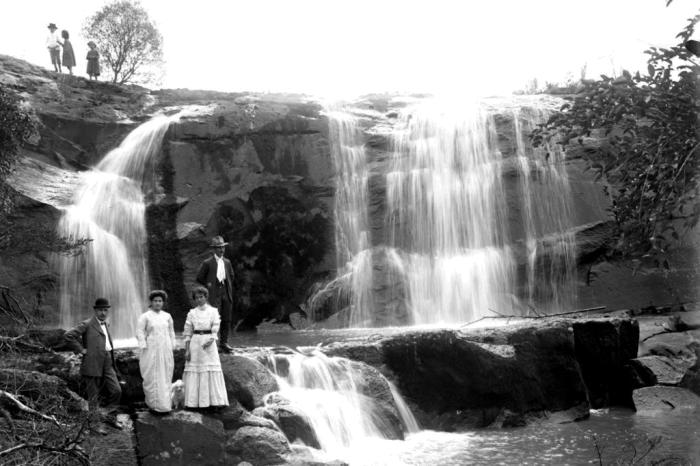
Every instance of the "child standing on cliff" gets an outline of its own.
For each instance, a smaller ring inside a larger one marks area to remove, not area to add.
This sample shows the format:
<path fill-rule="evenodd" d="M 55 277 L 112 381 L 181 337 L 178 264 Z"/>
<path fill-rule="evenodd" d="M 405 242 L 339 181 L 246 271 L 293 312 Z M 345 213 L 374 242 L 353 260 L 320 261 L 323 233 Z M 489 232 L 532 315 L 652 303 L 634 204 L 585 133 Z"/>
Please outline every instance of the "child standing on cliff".
<path fill-rule="evenodd" d="M 89 40 L 88 45 L 90 49 L 87 54 L 87 73 L 90 80 L 94 79 L 97 80 L 97 78 L 100 74 L 99 55 L 95 42 Z"/>
<path fill-rule="evenodd" d="M 76 64 L 74 52 L 71 43 L 69 39 L 69 34 L 67 30 L 63 30 L 61 33 L 62 38 L 64 39 L 63 46 L 63 52 L 62 57 L 63 61 L 63 65 L 69 69 L 69 72 L 72 76 L 72 69 Z"/>

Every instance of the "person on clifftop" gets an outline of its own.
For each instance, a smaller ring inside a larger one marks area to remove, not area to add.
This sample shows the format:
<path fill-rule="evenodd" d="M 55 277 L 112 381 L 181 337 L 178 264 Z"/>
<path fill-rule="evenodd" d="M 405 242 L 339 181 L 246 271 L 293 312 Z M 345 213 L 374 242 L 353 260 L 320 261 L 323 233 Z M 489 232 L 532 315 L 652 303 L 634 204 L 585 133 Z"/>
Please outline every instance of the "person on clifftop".
<path fill-rule="evenodd" d="M 63 52 L 62 54 L 63 66 L 67 67 L 71 76 L 72 74 L 72 68 L 76 65 L 76 61 L 72 45 L 69 39 L 69 34 L 67 30 L 62 30 L 61 35 L 63 39 Z"/>
<path fill-rule="evenodd" d="M 94 41 L 89 41 L 88 45 L 90 49 L 88 52 L 86 57 L 87 61 L 87 73 L 90 80 L 94 79 L 97 80 L 100 73 L 100 67 L 99 60 L 100 56 L 96 45 Z"/>
<path fill-rule="evenodd" d="M 62 71 L 61 64 L 61 60 L 60 53 L 62 44 L 59 37 L 56 24 L 52 23 L 48 24 L 49 33 L 46 39 L 46 45 L 49 51 L 52 64 L 54 67 L 54 71 L 59 73 Z"/>
<path fill-rule="evenodd" d="M 213 250 L 214 254 L 202 262 L 196 277 L 196 282 L 205 287 L 208 291 L 209 303 L 218 310 L 221 317 L 221 324 L 219 340 L 219 350 L 227 354 L 233 350 L 228 344 L 229 332 L 232 324 L 233 304 L 233 284 L 234 274 L 232 264 L 224 255 L 226 243 L 221 236 L 214 236 L 211 241 L 210 246 Z"/>

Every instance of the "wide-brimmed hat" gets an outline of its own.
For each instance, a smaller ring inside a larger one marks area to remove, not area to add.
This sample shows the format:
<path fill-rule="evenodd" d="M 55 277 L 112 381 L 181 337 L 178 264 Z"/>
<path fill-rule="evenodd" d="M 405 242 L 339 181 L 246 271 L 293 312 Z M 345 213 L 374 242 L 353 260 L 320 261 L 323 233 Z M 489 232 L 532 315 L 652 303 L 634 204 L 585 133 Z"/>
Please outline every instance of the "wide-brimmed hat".
<path fill-rule="evenodd" d="M 210 243 L 210 247 L 220 247 L 228 245 L 230 243 L 224 242 L 222 236 L 214 236 L 211 241 Z"/>
<path fill-rule="evenodd" d="M 90 46 L 95 46 L 96 48 L 96 43 L 93 41 L 88 41 L 87 45 Z"/>
<path fill-rule="evenodd" d="M 57 29 L 57 27 L 55 23 L 51 23 L 47 26 L 49 29 L 52 28 Z"/>
<path fill-rule="evenodd" d="M 103 308 L 110 308 L 111 306 L 106 298 L 97 298 L 94 305 L 94 309 Z"/>

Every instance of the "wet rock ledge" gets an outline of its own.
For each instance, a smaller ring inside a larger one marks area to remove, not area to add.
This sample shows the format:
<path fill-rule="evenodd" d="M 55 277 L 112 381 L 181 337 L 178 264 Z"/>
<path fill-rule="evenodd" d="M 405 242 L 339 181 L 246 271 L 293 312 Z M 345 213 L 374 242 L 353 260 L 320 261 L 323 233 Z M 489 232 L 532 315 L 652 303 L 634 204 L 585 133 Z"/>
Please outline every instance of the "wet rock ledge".
<path fill-rule="evenodd" d="M 357 390 L 377 404 L 387 419 L 398 419 L 399 406 L 393 403 L 387 379 L 397 386 L 422 427 L 447 431 L 478 427 L 518 427 L 533 422 L 569 422 L 586 418 L 590 409 L 616 405 L 628 406 L 643 410 L 656 409 L 655 405 L 672 406 L 698 405 L 698 400 L 696 344 L 689 334 L 689 343 L 679 350 L 684 375 L 659 370 L 644 378 L 655 369 L 647 355 L 637 358 L 641 327 L 633 317 L 608 317 L 519 319 L 501 327 L 479 328 L 385 329 L 350 337 L 326 345 L 292 349 L 284 347 L 237 348 L 237 354 L 221 356 L 231 406 L 220 413 L 178 413 L 161 417 L 137 410 L 143 397 L 137 355 L 131 350 L 119 350 L 116 364 L 126 380 L 123 402 L 137 409 L 133 419 L 136 442 L 134 447 L 143 464 L 183 464 L 200 461 L 206 451 L 210 465 L 246 461 L 256 464 L 308 463 L 303 457 L 310 451 L 297 445 L 299 441 L 314 448 L 319 445 L 316 434 L 303 414 L 279 393 L 279 384 L 266 365 L 273 357 L 278 371 L 283 371 L 284 359 L 299 352 L 313 358 L 317 348 L 328 356 L 346 358 L 360 378 Z M 0 359 L 0 368 L 39 372 L 64 380 L 68 389 L 79 390 L 78 359 L 70 353 L 47 351 Z M 33 339 L 60 351 L 60 330 L 34 334 Z M 654 354 L 672 360 L 671 346 L 653 343 Z M 176 350 L 175 379 L 180 378 L 184 364 L 182 350 Z M 388 437 L 402 440 L 404 433 L 400 428 Z"/>
<path fill-rule="evenodd" d="M 572 421 L 587 417 L 590 408 L 614 405 L 632 405 L 632 387 L 624 372 L 629 361 L 637 356 L 639 326 L 633 319 L 595 318 L 591 319 L 546 319 L 521 322 L 498 328 L 471 329 L 466 327 L 456 329 L 416 330 L 389 336 L 377 336 L 329 345 L 323 350 L 329 355 L 346 357 L 373 365 L 396 384 L 417 416 L 422 427 L 447 430 L 469 427 L 500 426 L 505 427 L 523 425 L 534 419 L 548 418 L 557 421 Z"/>

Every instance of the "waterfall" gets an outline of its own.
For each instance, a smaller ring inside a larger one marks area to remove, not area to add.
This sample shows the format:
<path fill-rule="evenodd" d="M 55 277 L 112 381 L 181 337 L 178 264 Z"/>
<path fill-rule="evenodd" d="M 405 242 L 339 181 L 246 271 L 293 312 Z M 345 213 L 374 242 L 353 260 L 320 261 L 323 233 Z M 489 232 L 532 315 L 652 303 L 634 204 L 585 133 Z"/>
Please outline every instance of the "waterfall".
<path fill-rule="evenodd" d="M 501 179 L 501 155 L 496 146 L 495 123 L 480 105 L 459 109 L 425 103 L 403 112 L 396 131 L 391 171 L 387 175 L 387 221 L 390 232 L 391 246 L 402 251 L 409 291 L 408 300 L 414 324 L 424 324 L 468 322 L 488 314 L 489 309 L 511 314 L 513 302 L 513 257 L 507 242 L 505 215 L 505 197 Z"/>
<path fill-rule="evenodd" d="M 178 119 L 182 115 L 158 116 L 143 124 L 130 133 L 118 147 L 109 152 L 97 166 L 85 174 L 71 205 L 65 208 L 58 226 L 58 235 L 72 240 L 91 239 L 83 255 L 62 256 L 59 263 L 61 326 L 66 329 L 74 325 L 78 320 L 87 316 L 96 297 L 106 297 L 111 303 L 112 336 L 119 339 L 133 337 L 136 320 L 145 309 L 148 284 L 146 256 L 145 203 L 141 187 L 147 162 L 160 150 L 162 140 L 170 123 Z"/>
<path fill-rule="evenodd" d="M 558 144 L 548 144 L 543 147 L 533 148 L 526 138 L 538 123 L 545 122 L 549 115 L 546 110 L 537 108 L 518 109 L 513 110 L 517 165 L 520 184 L 521 207 L 527 263 L 526 282 L 528 308 L 544 310 L 570 308 L 575 301 L 575 252 L 576 248 L 571 207 L 572 196 L 565 164 L 565 155 Z"/>
<path fill-rule="evenodd" d="M 317 349 L 308 354 L 299 353 L 268 355 L 266 364 L 277 377 L 280 387 L 280 394 L 302 410 L 307 416 L 320 444 L 322 450 L 332 456 L 348 458 L 356 454 L 356 450 L 369 442 L 389 438 L 387 432 L 397 428 L 396 421 L 401 423 L 400 430 L 408 432 L 418 432 L 418 424 L 397 390 L 378 373 L 373 374 L 386 385 L 391 401 L 395 405 L 398 419 L 392 418 L 378 400 L 363 394 L 363 387 L 377 385 L 367 380 L 367 374 L 360 368 L 371 369 L 367 366 L 343 358 L 327 356 Z M 285 360 L 284 369 L 278 362 L 278 358 Z"/>
<path fill-rule="evenodd" d="M 336 228 L 335 233 L 337 257 L 338 275 L 352 291 L 350 298 L 350 311 L 347 318 L 349 327 L 369 326 L 371 320 L 372 300 L 372 256 L 371 252 L 368 213 L 368 185 L 369 173 L 366 154 L 363 144 L 362 135 L 354 116 L 338 111 L 328 113 L 329 121 L 331 148 L 331 153 L 336 169 L 336 185 L 335 208 Z"/>
<path fill-rule="evenodd" d="M 549 112 L 529 102 L 526 106 L 489 102 L 450 102 L 426 99 L 412 102 L 384 116 L 359 109 L 329 112 L 331 151 L 337 175 L 335 208 L 338 275 L 309 300 L 310 309 L 324 308 L 320 318 L 329 316 L 328 307 L 345 311 L 337 324 L 353 327 L 417 324 L 452 324 L 470 322 L 488 315 L 542 313 L 575 305 L 575 247 L 571 193 L 563 151 L 555 144 L 534 149 L 527 138 L 534 126 L 547 120 Z M 390 140 L 390 150 L 365 150 L 366 135 Z M 383 214 L 384 226 L 369 217 Z M 495 114 L 498 118 L 500 133 L 496 132 Z M 502 154 L 498 144 L 506 144 Z M 368 185 L 372 179 L 371 199 Z"/>

